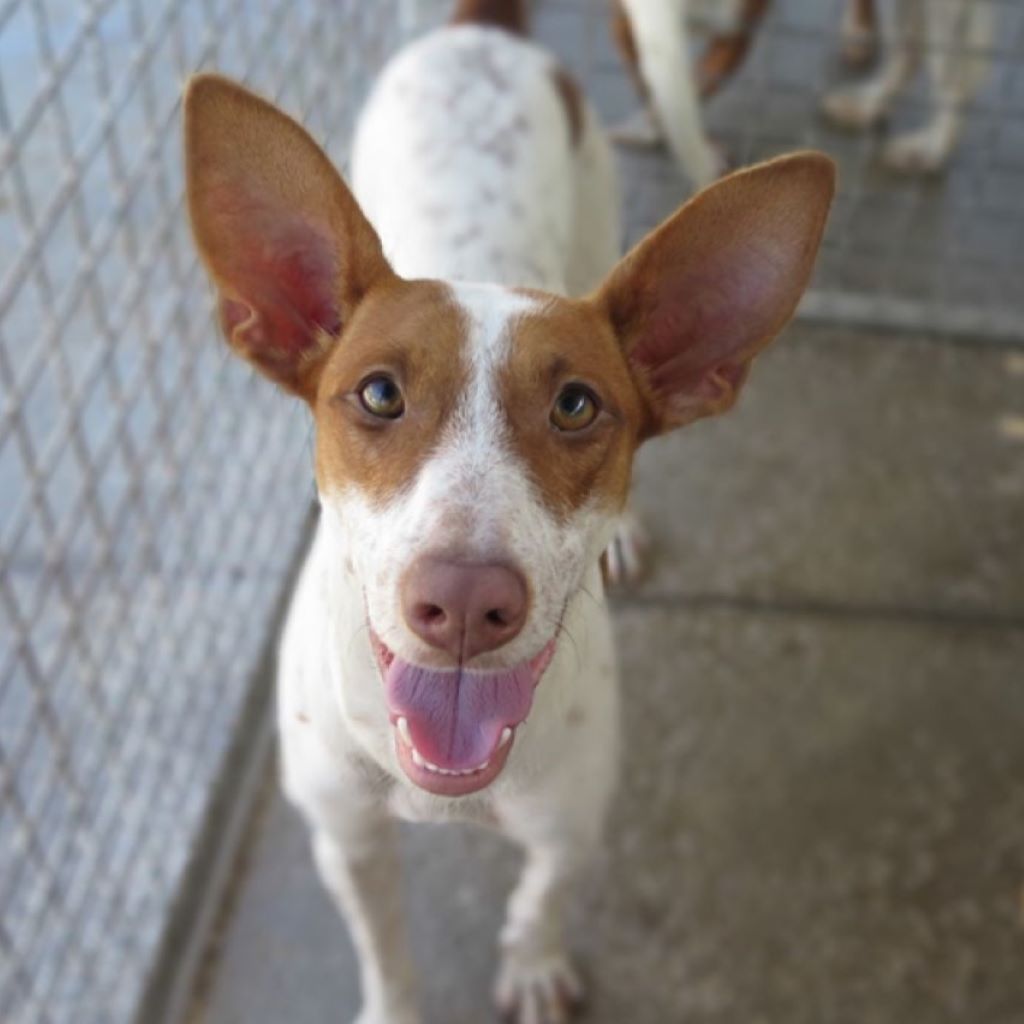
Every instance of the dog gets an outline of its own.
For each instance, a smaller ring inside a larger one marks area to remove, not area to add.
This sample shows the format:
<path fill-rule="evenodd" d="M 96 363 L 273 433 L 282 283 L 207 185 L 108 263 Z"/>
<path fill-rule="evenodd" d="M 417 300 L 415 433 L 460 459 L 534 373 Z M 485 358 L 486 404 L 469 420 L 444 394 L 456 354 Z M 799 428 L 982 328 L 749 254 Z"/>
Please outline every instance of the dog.
<path fill-rule="evenodd" d="M 842 29 L 843 54 L 850 63 L 864 60 L 879 47 L 879 36 L 886 51 L 876 72 L 863 82 L 839 87 L 826 95 L 821 106 L 825 117 L 840 128 L 865 129 L 883 121 L 898 96 L 908 86 L 925 58 L 930 85 L 930 113 L 924 126 L 889 139 L 882 151 L 882 163 L 892 170 L 905 173 L 936 173 L 946 168 L 961 132 L 964 107 L 983 84 L 988 67 L 987 52 L 991 50 L 994 32 L 994 12 L 988 0 L 884 0 L 877 14 L 874 0 L 847 0 Z"/>
<path fill-rule="evenodd" d="M 220 325 L 231 349 L 310 407 L 315 424 L 315 475 L 322 516 L 289 611 L 280 652 L 278 710 L 284 791 L 308 822 L 317 869 L 348 921 L 359 959 L 363 1003 L 357 1024 L 414 1024 L 420 1020 L 403 928 L 393 819 L 472 822 L 497 829 L 526 849 L 525 868 L 508 906 L 495 994 L 499 1008 L 523 1024 L 562 1022 L 584 993 L 559 931 L 559 909 L 568 882 L 599 837 L 617 772 L 619 706 L 614 653 L 599 564 L 627 495 L 633 453 L 641 441 L 732 406 L 755 356 L 787 323 L 811 272 L 834 189 L 834 166 L 822 154 L 799 153 L 732 175 L 690 201 L 621 260 L 611 151 L 590 108 L 549 55 L 529 41 L 505 4 L 464 2 L 450 23 L 406 47 L 382 72 L 360 118 L 353 149 L 354 195 L 317 144 L 287 114 L 226 79 L 208 73 L 191 79 L 184 100 L 187 201 L 197 248 L 215 287 Z"/>
<path fill-rule="evenodd" d="M 699 103 L 713 95 L 733 76 L 745 60 L 757 28 L 768 7 L 769 0 L 717 0 L 713 3 L 690 0 L 616 0 L 613 8 L 612 35 L 644 104 L 640 112 L 612 130 L 614 140 L 626 145 L 647 146 L 666 143 L 677 164 L 693 184 L 700 187 L 708 184 L 726 170 L 725 154 L 706 136 Z M 700 22 L 714 26 L 709 42 L 694 66 L 689 47 L 689 24 Z"/>

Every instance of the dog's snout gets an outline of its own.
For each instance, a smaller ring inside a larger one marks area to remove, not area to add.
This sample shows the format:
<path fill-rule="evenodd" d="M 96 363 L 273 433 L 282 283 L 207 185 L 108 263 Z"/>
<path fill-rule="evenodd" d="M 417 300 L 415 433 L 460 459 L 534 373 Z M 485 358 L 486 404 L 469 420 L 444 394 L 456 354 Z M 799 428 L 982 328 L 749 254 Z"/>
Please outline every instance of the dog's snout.
<path fill-rule="evenodd" d="M 528 588 L 522 575 L 513 569 L 497 564 L 465 564 L 425 556 L 415 562 L 403 580 L 401 596 L 403 614 L 410 629 L 431 646 L 443 650 L 459 661 L 465 661 L 477 655 L 497 649 L 518 635 L 526 620 L 528 608 Z"/>

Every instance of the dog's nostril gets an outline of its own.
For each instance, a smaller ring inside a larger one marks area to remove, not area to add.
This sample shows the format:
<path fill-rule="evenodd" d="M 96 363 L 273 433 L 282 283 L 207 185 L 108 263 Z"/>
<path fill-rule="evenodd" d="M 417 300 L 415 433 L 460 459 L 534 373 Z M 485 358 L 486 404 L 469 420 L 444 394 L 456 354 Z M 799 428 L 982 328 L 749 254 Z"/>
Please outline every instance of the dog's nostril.
<path fill-rule="evenodd" d="M 444 609 L 437 605 L 431 604 L 426 604 L 421 606 L 419 610 L 421 618 L 425 623 L 432 624 L 439 624 L 445 620 L 446 616 Z"/>
<path fill-rule="evenodd" d="M 502 627 L 508 625 L 508 618 L 502 610 L 498 609 L 494 609 L 486 612 L 485 619 L 492 625 Z"/>

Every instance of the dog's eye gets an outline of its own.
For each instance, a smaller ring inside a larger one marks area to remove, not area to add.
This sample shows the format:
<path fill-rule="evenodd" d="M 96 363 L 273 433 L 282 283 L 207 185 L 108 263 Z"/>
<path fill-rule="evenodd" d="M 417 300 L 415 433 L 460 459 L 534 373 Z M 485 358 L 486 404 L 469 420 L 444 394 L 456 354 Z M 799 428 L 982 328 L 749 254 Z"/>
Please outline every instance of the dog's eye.
<path fill-rule="evenodd" d="M 583 385 L 569 384 L 564 387 L 556 399 L 550 416 L 553 426 L 562 431 L 578 431 L 590 425 L 598 415 L 599 407 L 598 401 L 591 391 Z"/>
<path fill-rule="evenodd" d="M 364 409 L 374 416 L 387 419 L 398 419 L 404 411 L 404 398 L 394 379 L 382 374 L 370 377 L 362 384 L 358 392 L 360 401 Z"/>

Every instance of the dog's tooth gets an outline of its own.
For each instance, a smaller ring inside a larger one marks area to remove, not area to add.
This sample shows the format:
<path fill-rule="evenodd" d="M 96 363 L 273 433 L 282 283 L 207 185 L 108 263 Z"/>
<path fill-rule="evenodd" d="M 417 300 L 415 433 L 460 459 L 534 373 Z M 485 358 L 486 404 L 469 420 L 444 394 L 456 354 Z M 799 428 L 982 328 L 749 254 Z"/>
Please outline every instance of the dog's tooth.
<path fill-rule="evenodd" d="M 399 717 L 397 721 L 397 730 L 402 740 L 409 748 L 413 748 L 413 743 L 407 719 L 404 717 Z"/>
<path fill-rule="evenodd" d="M 442 771 L 437 765 L 427 761 L 423 763 L 425 763 L 425 767 L 429 770 L 436 773 L 440 773 Z"/>
<path fill-rule="evenodd" d="M 426 767 L 427 765 L 425 761 L 414 746 L 411 751 L 412 761 L 419 767 Z"/>
<path fill-rule="evenodd" d="M 509 743 L 512 737 L 513 731 L 511 727 L 506 726 L 502 731 L 498 746 L 499 750 Z"/>

